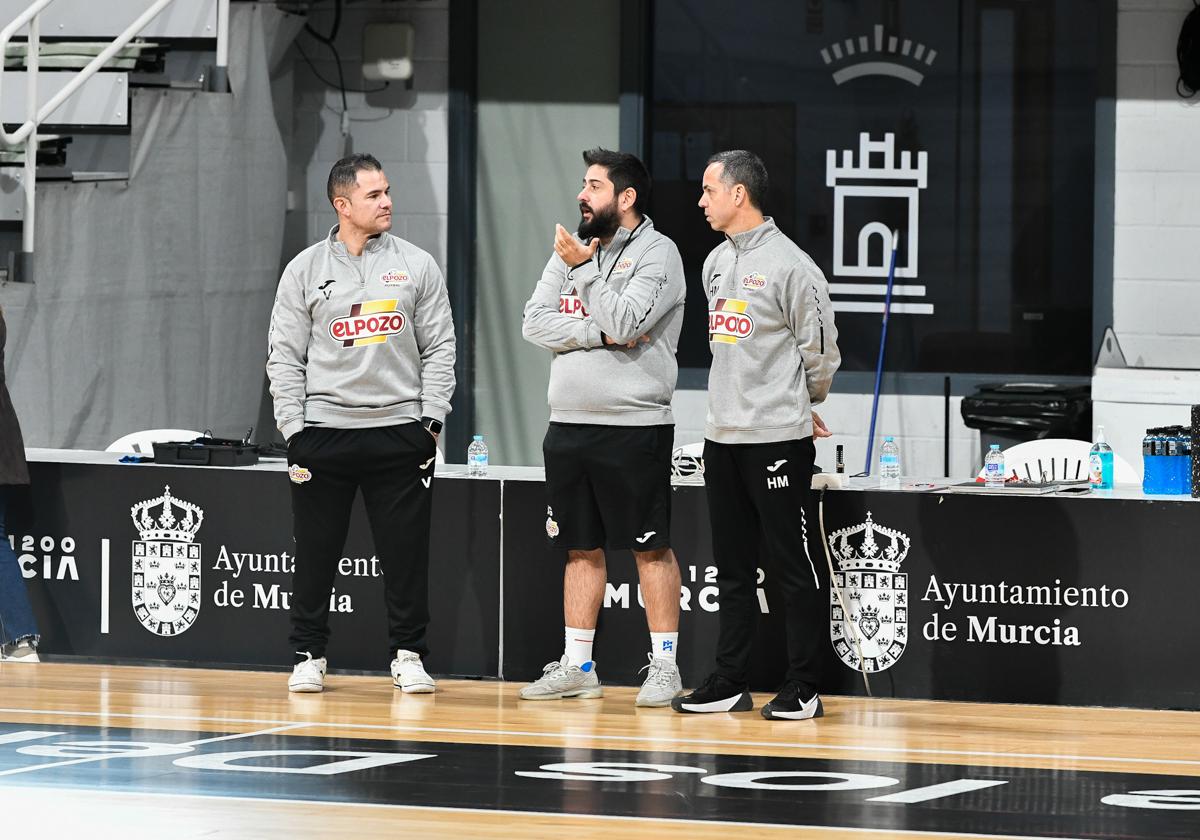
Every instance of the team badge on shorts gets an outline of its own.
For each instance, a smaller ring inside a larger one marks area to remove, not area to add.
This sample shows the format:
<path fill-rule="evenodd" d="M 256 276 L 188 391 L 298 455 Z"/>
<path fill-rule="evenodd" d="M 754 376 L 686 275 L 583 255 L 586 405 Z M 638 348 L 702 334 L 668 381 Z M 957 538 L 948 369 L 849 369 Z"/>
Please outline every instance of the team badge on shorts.
<path fill-rule="evenodd" d="M 311 480 L 312 474 L 309 469 L 296 465 L 291 465 L 288 470 L 289 477 L 292 482 L 298 484 L 302 484 Z"/>
<path fill-rule="evenodd" d="M 552 508 L 548 506 L 547 509 L 547 518 L 545 527 L 547 536 L 551 539 L 556 538 L 560 532 L 559 524 L 553 519 L 553 513 Z"/>

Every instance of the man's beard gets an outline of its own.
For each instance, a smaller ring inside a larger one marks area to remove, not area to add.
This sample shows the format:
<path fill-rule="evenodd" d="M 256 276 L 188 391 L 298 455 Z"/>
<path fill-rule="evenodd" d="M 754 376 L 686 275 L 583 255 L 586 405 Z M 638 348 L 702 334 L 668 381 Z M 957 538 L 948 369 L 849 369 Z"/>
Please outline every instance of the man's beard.
<path fill-rule="evenodd" d="M 582 215 L 582 205 L 581 209 L 581 220 L 577 229 L 577 235 L 585 241 L 595 237 L 606 239 L 611 238 L 616 232 L 620 224 L 619 216 L 615 207 L 611 205 L 604 209 L 597 212 L 593 207 L 591 221 L 586 220 Z"/>

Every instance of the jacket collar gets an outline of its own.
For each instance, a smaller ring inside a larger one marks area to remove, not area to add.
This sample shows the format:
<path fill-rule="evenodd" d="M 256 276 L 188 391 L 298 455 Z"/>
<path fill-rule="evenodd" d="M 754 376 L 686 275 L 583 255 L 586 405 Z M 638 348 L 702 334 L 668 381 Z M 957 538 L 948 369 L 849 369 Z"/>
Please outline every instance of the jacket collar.
<path fill-rule="evenodd" d="M 641 236 L 654 228 L 653 223 L 649 216 L 643 216 L 641 221 L 635 228 L 630 229 L 623 226 L 619 226 L 612 239 L 608 245 L 602 246 L 605 251 L 612 252 L 618 251 L 628 243 L 635 236 Z"/>
<path fill-rule="evenodd" d="M 341 225 L 335 224 L 330 230 L 327 237 L 326 244 L 334 254 L 340 257 L 350 257 L 345 244 L 336 237 Z M 364 246 L 364 254 L 379 251 L 384 247 L 385 235 L 381 233 L 368 238 Z"/>
<path fill-rule="evenodd" d="M 766 216 L 763 223 L 749 230 L 730 236 L 725 237 L 739 253 L 748 251 L 762 244 L 780 232 L 771 217 Z"/>

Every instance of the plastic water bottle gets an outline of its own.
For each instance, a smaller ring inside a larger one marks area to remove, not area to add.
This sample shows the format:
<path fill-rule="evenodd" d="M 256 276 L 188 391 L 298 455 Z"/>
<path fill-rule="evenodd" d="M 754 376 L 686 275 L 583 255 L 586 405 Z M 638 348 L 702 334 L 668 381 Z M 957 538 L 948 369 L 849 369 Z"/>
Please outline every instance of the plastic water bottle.
<path fill-rule="evenodd" d="M 898 489 L 900 485 L 901 470 L 899 449 L 892 436 L 886 436 L 880 450 L 879 460 L 880 474 L 880 487 L 886 489 Z"/>
<path fill-rule="evenodd" d="M 488 469 L 488 448 L 482 435 L 474 435 L 467 451 L 468 476 L 486 476 Z"/>
<path fill-rule="evenodd" d="M 1181 432 L 1181 445 L 1179 463 L 1180 484 L 1178 494 L 1187 495 L 1191 494 L 1192 481 L 1191 477 L 1192 471 L 1192 439 L 1190 429 L 1184 427 Z"/>
<path fill-rule="evenodd" d="M 1142 487 L 1144 495 L 1157 493 L 1157 469 L 1158 445 L 1156 436 L 1158 431 L 1156 428 L 1149 428 L 1146 432 L 1143 442 L 1143 468 L 1144 474 Z"/>
<path fill-rule="evenodd" d="M 1104 439 L 1104 427 L 1099 425 L 1096 440 L 1089 453 L 1089 463 L 1090 485 L 1092 490 L 1111 490 L 1113 486 L 1113 451 Z"/>
<path fill-rule="evenodd" d="M 1005 457 L 998 444 L 991 444 L 988 452 L 985 457 L 985 485 L 990 488 L 1003 488 L 1005 483 Z"/>

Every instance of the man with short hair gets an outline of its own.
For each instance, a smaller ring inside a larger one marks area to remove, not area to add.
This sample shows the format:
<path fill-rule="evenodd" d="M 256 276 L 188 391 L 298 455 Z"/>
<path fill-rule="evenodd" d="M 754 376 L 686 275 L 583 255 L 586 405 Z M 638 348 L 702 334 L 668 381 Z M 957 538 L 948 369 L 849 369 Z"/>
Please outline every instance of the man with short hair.
<path fill-rule="evenodd" d="M 767 169 L 754 153 L 740 150 L 717 153 L 707 162 L 699 203 L 710 226 L 727 237 L 705 260 L 702 276 L 709 302 L 709 341 L 712 354 L 704 453 L 705 479 L 720 600 L 716 670 L 695 690 L 672 701 L 677 712 L 747 711 L 753 707 L 746 673 L 759 612 L 756 590 L 758 567 L 778 579 L 783 596 L 789 666 L 782 689 L 761 711 L 767 719 L 810 719 L 824 714 L 817 691 L 821 645 L 819 619 L 825 614 L 818 577 L 807 547 L 805 506 L 808 500 L 815 454 L 813 437 L 830 435 L 812 407 L 824 400 L 840 361 L 828 284 L 817 265 L 761 211 L 768 186 Z"/>
<path fill-rule="evenodd" d="M 670 544 L 670 462 L 673 443 L 672 398 L 677 377 L 676 348 L 683 318 L 685 289 L 681 258 L 674 243 L 656 230 L 645 212 L 651 180 L 642 162 L 631 154 L 595 149 L 582 153 L 587 169 L 578 198 L 581 220 L 575 237 L 558 224 L 551 258 L 524 312 L 523 335 L 529 341 L 552 352 L 548 399 L 552 412 L 544 448 L 548 500 L 546 534 L 551 545 L 569 552 L 564 573 L 565 650 L 562 658 L 547 665 L 541 678 L 520 690 L 521 699 L 538 700 L 601 696 L 602 690 L 592 657 L 594 635 L 607 578 L 605 549 L 630 549 L 635 556 L 651 637 L 648 674 L 635 702 L 640 706 L 666 706 L 682 689 L 677 663 L 680 571 Z"/>
<path fill-rule="evenodd" d="M 301 252 L 284 270 L 272 312 L 267 366 L 277 425 L 287 441 L 296 548 L 290 611 L 292 649 L 297 653 L 289 691 L 322 692 L 325 682 L 329 603 L 356 492 L 361 488 L 376 550 L 383 569 L 393 684 L 406 693 L 432 693 L 436 687 L 421 663 L 427 653 L 429 532 L 436 443 L 454 391 L 455 336 L 445 280 L 431 255 L 390 233 L 393 208 L 388 181 L 378 160 L 364 153 L 338 160 L 330 172 L 326 191 L 339 220 L 325 239 Z"/>

